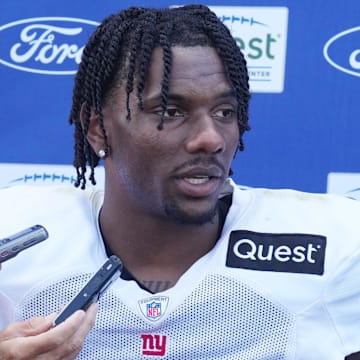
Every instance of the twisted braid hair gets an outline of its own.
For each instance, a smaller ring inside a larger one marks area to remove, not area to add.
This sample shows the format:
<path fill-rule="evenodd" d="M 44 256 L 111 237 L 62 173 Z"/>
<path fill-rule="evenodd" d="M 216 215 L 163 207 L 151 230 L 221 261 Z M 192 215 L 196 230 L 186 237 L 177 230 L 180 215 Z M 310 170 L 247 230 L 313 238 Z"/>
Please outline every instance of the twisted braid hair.
<path fill-rule="evenodd" d="M 164 115 L 168 99 L 169 82 L 172 65 L 171 46 L 210 46 L 216 49 L 223 62 L 229 81 L 234 90 L 238 104 L 237 115 L 240 135 L 238 147 L 241 152 L 244 148 L 242 136 L 250 128 L 248 124 L 248 105 L 250 97 L 248 82 L 248 74 L 244 57 L 227 27 L 220 21 L 216 15 L 203 5 L 188 5 L 179 8 L 163 9 L 132 7 L 117 14 L 110 15 L 98 27 L 85 46 L 75 81 L 73 93 L 73 102 L 70 114 L 69 121 L 75 126 L 74 165 L 77 172 L 77 179 L 75 186 L 85 189 L 86 183 L 86 168 L 88 164 L 91 171 L 89 179 L 95 185 L 94 169 L 99 164 L 99 158 L 88 143 L 86 136 L 89 128 L 91 112 L 96 115 L 104 138 L 105 152 L 109 149 L 107 136 L 104 125 L 102 109 L 113 96 L 119 86 L 124 85 L 126 90 L 127 100 L 125 105 L 128 120 L 131 120 L 129 97 L 134 90 L 135 83 L 138 106 L 143 108 L 143 91 L 152 52 L 155 47 L 161 47 L 163 51 L 164 70 L 161 88 L 161 105 Z M 163 115 L 158 125 L 158 130 L 163 129 Z M 80 120 L 80 113 L 83 106 L 83 125 Z"/>

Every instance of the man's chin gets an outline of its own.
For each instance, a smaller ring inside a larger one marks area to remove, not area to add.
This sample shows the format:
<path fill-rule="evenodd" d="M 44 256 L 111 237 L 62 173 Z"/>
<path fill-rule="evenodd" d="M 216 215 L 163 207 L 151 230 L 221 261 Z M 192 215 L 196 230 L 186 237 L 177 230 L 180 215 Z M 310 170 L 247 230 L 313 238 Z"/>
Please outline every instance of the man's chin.
<path fill-rule="evenodd" d="M 215 216 L 217 212 L 217 207 L 213 208 L 213 209 L 201 212 L 191 211 L 186 211 L 177 207 L 174 206 L 166 208 L 166 214 L 169 219 L 181 225 L 189 225 L 191 226 L 196 225 L 198 226 L 213 222 Z"/>

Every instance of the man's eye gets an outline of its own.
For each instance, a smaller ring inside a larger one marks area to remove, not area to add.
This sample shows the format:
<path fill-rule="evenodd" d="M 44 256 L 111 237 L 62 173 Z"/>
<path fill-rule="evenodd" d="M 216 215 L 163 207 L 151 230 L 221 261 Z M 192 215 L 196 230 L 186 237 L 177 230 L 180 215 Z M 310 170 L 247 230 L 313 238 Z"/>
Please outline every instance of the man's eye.
<path fill-rule="evenodd" d="M 215 112 L 215 116 L 219 118 L 227 118 L 225 119 L 231 118 L 235 116 L 235 111 L 232 109 L 220 109 Z"/>
<path fill-rule="evenodd" d="M 164 118 L 174 118 L 183 117 L 184 115 L 176 108 L 167 108 L 164 113 Z"/>

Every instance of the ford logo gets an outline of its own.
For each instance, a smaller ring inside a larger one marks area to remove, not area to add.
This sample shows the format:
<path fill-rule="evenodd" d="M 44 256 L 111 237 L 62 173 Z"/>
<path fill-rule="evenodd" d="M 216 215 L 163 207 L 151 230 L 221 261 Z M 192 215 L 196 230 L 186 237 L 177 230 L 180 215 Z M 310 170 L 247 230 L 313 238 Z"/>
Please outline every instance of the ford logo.
<path fill-rule="evenodd" d="M 51 75 L 68 75 L 76 73 L 81 57 L 84 46 L 88 39 L 99 23 L 92 21 L 83 19 L 62 17 L 42 17 L 23 19 L 0 26 L 0 64 L 22 71 Z"/>
<path fill-rule="evenodd" d="M 325 45 L 323 50 L 323 54 L 328 63 L 337 69 L 348 74 L 356 76 L 360 76 L 360 27 L 355 27 L 344 31 L 334 36 L 327 41 Z"/>

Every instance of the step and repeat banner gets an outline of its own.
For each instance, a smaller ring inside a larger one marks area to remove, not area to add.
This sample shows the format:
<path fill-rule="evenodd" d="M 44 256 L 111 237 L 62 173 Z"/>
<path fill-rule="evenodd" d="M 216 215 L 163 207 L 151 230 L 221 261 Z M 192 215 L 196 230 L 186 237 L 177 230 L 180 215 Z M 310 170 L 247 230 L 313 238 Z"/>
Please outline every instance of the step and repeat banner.
<path fill-rule="evenodd" d="M 289 1 L 271 0 L 215 0 L 207 3 L 230 29 L 239 47 L 244 51 L 248 64 L 252 97 L 250 111 L 250 122 L 252 130 L 245 135 L 245 150 L 234 158 L 234 179 L 240 184 L 253 187 L 288 188 L 316 192 L 333 192 L 360 199 L 360 151 L 359 147 L 360 123 L 360 1 L 316 0 Z M 1 110 L 0 155 L 0 186 L 29 183 L 42 185 L 60 183 L 73 184 L 75 172 L 71 165 L 73 156 L 73 128 L 67 123 L 71 103 L 73 81 L 85 42 L 103 18 L 128 6 L 155 6 L 152 1 L 104 0 L 63 1 L 41 0 L 26 1 L 0 0 L 0 100 Z M 163 7 L 178 6 L 186 3 L 158 0 L 156 6 Z M 103 168 L 98 168 L 98 187 L 103 185 Z"/>

